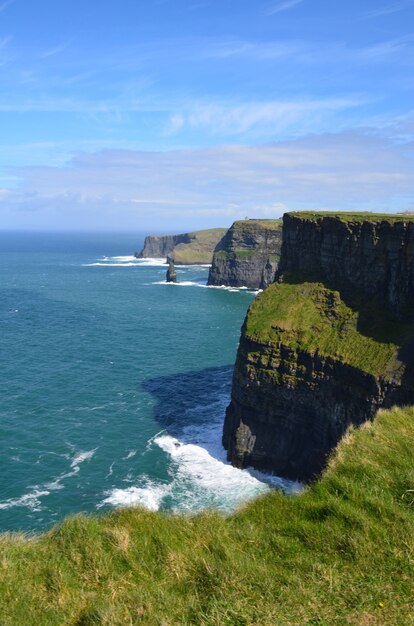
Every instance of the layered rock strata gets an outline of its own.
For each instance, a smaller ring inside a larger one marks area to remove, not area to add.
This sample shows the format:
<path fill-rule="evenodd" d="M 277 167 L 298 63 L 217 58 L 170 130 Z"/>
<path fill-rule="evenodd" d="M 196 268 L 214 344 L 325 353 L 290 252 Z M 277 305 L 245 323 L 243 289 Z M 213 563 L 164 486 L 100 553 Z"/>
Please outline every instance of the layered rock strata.
<path fill-rule="evenodd" d="M 376 218 L 355 217 L 346 223 L 341 216 L 315 217 L 289 214 L 284 217 L 284 236 L 278 281 L 262 293 L 251 306 L 243 327 L 234 373 L 231 402 L 226 412 L 223 440 L 230 462 L 239 467 L 254 466 L 294 480 L 309 481 L 321 472 L 330 453 L 350 425 L 358 425 L 373 418 L 379 408 L 414 403 L 414 329 L 407 300 L 410 282 L 400 274 L 410 267 L 411 250 L 406 248 L 414 223 L 408 220 L 392 220 L 387 224 L 382 216 Z M 372 272 L 375 290 L 369 285 L 368 277 Z M 360 251 L 359 262 L 350 257 Z"/>
<path fill-rule="evenodd" d="M 291 213 L 284 216 L 283 229 L 283 252 L 280 263 L 279 274 L 295 274 L 300 277 L 321 278 L 341 290 L 351 292 L 355 289 L 365 292 L 367 296 L 373 296 L 387 305 L 398 319 L 414 319 L 414 220 L 407 215 L 393 215 L 346 213 L 337 214 L 305 213 Z"/>
<path fill-rule="evenodd" d="M 244 220 L 235 222 L 218 244 L 214 252 L 212 266 L 209 273 L 208 284 L 218 286 L 246 287 L 252 289 L 264 288 L 274 281 L 279 262 L 282 239 L 281 220 Z"/>
<path fill-rule="evenodd" d="M 216 246 L 226 231 L 226 229 L 210 229 L 175 235 L 153 236 L 146 236 L 143 249 L 139 252 L 135 253 L 136 258 L 166 258 L 167 262 L 171 261 L 176 265 L 209 264 L 212 262 L 213 252 Z"/>

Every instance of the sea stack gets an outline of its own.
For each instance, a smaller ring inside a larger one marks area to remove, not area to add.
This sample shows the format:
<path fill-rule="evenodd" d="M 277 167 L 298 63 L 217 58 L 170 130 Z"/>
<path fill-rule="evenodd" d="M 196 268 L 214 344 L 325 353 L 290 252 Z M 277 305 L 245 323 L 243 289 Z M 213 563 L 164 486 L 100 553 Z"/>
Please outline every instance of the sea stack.
<path fill-rule="evenodd" d="M 176 283 L 177 281 L 177 277 L 175 268 L 174 263 L 173 261 L 169 260 L 169 266 L 166 275 L 166 282 L 169 283 Z"/>

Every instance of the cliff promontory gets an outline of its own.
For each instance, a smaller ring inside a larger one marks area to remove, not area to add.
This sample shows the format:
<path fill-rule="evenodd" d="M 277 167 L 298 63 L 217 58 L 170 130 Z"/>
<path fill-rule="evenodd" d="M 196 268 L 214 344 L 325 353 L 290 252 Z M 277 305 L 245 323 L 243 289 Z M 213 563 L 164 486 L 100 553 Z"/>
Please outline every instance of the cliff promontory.
<path fill-rule="evenodd" d="M 252 220 L 235 221 L 218 244 L 214 252 L 212 266 L 209 273 L 208 284 L 218 286 L 247 287 L 251 289 L 263 288 L 271 284 L 274 280 L 279 261 L 282 238 L 282 220 Z"/>
<path fill-rule="evenodd" d="M 208 264 L 212 262 L 213 252 L 217 244 L 226 232 L 226 229 L 219 228 L 198 231 L 174 235 L 146 236 L 143 249 L 134 255 L 138 258 L 161 258 L 165 257 L 168 261 L 172 261 L 175 265 Z"/>
<path fill-rule="evenodd" d="M 412 281 L 414 222 L 405 216 L 309 214 L 285 214 L 282 251 L 277 281 L 262 293 L 251 306 L 244 324 L 234 373 L 231 403 L 227 409 L 223 437 L 229 460 L 239 467 L 250 465 L 293 479 L 310 480 L 322 470 L 329 455 L 351 424 L 358 425 L 373 418 L 379 408 L 414 403 L 414 326 L 410 323 L 412 316 L 410 298 Z"/>

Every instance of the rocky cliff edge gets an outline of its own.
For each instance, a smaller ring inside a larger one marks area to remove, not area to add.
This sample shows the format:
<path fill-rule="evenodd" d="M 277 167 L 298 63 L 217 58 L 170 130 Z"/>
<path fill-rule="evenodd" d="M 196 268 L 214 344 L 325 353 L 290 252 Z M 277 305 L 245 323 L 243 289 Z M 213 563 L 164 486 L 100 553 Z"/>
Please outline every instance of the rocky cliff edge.
<path fill-rule="evenodd" d="M 403 216 L 310 214 L 285 214 L 282 250 L 278 280 L 261 294 L 251 306 L 243 327 L 234 374 L 231 402 L 227 410 L 222 441 L 232 463 L 240 467 L 250 465 L 271 471 L 288 478 L 307 481 L 318 475 L 325 465 L 328 457 L 350 424 L 359 425 L 373 418 L 378 408 L 414 403 L 414 329 L 410 302 L 413 250 L 414 221 Z"/>
<path fill-rule="evenodd" d="M 208 284 L 218 286 L 246 287 L 252 289 L 264 288 L 274 281 L 279 262 L 282 239 L 282 220 L 259 220 L 249 219 L 251 220 L 235 221 L 215 249 L 211 268 L 209 273 Z"/>

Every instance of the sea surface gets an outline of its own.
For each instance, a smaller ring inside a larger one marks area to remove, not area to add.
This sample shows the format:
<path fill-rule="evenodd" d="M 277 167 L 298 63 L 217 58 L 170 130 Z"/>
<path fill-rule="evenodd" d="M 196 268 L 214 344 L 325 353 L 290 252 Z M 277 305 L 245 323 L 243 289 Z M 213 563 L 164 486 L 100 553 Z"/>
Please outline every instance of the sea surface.
<path fill-rule="evenodd" d="M 232 371 L 241 327 L 247 309 L 256 294 L 243 290 L 206 287 L 208 266 L 177 268 L 179 285 L 165 285 L 166 267 L 162 259 L 135 260 L 132 253 L 143 245 L 143 234 L 80 234 L 2 233 L 0 242 L 0 531 L 22 530 L 28 532 L 43 530 L 70 514 L 82 512 L 101 513 L 120 506 L 142 505 L 152 510 L 191 512 L 213 507 L 230 513 L 244 502 L 276 486 L 290 491 L 298 486 L 254 471 L 238 470 L 227 464 L 220 440 L 225 408 L 229 401 Z"/>

